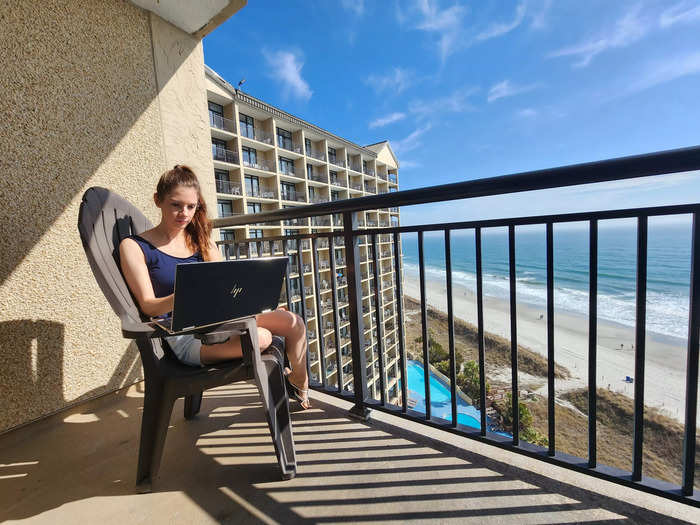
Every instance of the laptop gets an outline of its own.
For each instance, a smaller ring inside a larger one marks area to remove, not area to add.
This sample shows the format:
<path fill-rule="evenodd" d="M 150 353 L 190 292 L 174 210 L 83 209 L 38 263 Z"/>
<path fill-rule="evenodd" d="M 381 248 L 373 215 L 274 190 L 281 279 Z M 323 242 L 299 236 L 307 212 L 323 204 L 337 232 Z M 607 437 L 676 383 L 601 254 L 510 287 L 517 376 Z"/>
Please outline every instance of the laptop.
<path fill-rule="evenodd" d="M 219 324 L 273 310 L 277 308 L 289 258 L 282 256 L 229 261 L 218 261 L 178 264 L 176 268 L 174 292 L 174 309 L 169 317 L 152 318 L 153 322 L 170 334 L 175 335 L 215 326 Z"/>

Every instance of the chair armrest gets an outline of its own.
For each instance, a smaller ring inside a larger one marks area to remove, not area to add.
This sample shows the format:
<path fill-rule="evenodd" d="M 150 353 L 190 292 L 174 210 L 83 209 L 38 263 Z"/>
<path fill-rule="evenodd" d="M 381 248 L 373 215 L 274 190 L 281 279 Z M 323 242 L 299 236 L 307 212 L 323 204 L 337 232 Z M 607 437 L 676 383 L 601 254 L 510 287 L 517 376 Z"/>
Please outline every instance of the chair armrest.
<path fill-rule="evenodd" d="M 129 339 L 133 339 L 158 337 L 162 337 L 166 333 L 161 329 L 156 327 L 151 324 L 130 319 L 122 319 L 122 325 L 121 325 L 123 337 Z"/>
<path fill-rule="evenodd" d="M 246 319 L 242 320 L 227 322 L 217 326 L 212 330 L 204 333 L 200 332 L 193 334 L 195 338 L 199 339 L 203 344 L 208 345 L 223 343 L 230 339 L 231 336 L 235 335 L 239 335 L 248 329 L 250 326 Z"/>

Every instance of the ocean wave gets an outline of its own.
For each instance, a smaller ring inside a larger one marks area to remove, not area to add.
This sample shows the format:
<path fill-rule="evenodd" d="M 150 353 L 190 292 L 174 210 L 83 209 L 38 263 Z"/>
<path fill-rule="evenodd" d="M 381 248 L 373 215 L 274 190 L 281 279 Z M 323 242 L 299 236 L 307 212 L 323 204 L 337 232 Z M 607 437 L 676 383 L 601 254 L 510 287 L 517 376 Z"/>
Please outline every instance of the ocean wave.
<path fill-rule="evenodd" d="M 647 330 L 664 335 L 686 338 L 688 330 L 689 300 L 687 293 L 677 292 L 663 292 L 648 290 L 647 295 L 647 313 L 646 324 Z M 599 291 L 597 305 L 599 319 L 620 323 L 634 328 L 636 321 L 636 299 L 634 290 L 621 286 L 610 285 L 606 288 L 615 293 L 606 293 Z M 555 308 L 584 315 L 588 315 L 589 303 L 589 292 L 561 284 L 571 284 L 562 279 L 556 279 L 554 294 Z M 546 286 L 534 276 L 519 276 L 516 280 L 516 294 L 518 301 L 545 309 L 547 298 Z M 507 276 L 483 273 L 483 287 L 484 295 L 506 300 L 510 297 L 510 284 Z M 453 285 L 461 286 L 476 294 L 476 277 L 475 273 L 458 270 L 452 272 Z M 446 269 L 427 265 L 424 268 L 426 279 L 444 282 L 446 278 Z M 408 273 L 416 276 L 420 273 L 417 265 L 404 262 L 404 270 Z"/>

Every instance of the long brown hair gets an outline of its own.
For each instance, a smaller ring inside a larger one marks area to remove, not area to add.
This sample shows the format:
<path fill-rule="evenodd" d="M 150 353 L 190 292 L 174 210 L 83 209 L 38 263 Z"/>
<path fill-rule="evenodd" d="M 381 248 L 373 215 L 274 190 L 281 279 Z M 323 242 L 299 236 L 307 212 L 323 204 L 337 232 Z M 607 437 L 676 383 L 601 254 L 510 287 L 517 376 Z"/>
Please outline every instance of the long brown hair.
<path fill-rule="evenodd" d="M 204 260 L 209 260 L 209 249 L 212 226 L 207 216 L 207 209 L 206 204 L 202 196 L 199 181 L 192 169 L 184 165 L 175 165 L 172 169 L 165 172 L 160 178 L 157 185 L 156 191 L 159 202 L 164 202 L 166 196 L 178 186 L 192 187 L 197 191 L 198 203 L 194 216 L 186 228 L 186 245 L 194 252 L 199 252 Z"/>

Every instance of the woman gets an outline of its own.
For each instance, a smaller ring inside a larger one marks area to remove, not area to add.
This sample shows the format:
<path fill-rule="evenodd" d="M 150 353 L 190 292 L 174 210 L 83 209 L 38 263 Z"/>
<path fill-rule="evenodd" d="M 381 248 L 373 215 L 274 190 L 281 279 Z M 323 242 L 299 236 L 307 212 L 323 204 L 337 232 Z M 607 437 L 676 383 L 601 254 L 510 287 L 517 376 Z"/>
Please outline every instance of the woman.
<path fill-rule="evenodd" d="M 186 166 L 178 165 L 161 175 L 154 198 L 155 204 L 161 211 L 161 221 L 157 226 L 140 234 L 124 238 L 119 247 L 122 272 L 143 314 L 153 318 L 171 312 L 173 308 L 173 295 L 176 264 L 203 261 L 215 261 L 221 259 L 219 252 L 210 240 L 212 226 L 207 217 L 206 205 L 202 197 L 198 180 L 193 171 Z M 285 370 L 290 395 L 305 409 L 310 407 L 308 396 L 308 379 L 306 369 L 306 327 L 302 318 L 295 314 L 282 309 L 256 315 L 260 349 L 266 349 L 272 343 L 272 334 L 284 337 L 286 350 L 291 369 Z M 165 338 L 179 360 L 189 365 L 199 366 L 242 357 L 240 337 L 234 337 L 221 344 L 204 345 L 190 334 Z"/>

